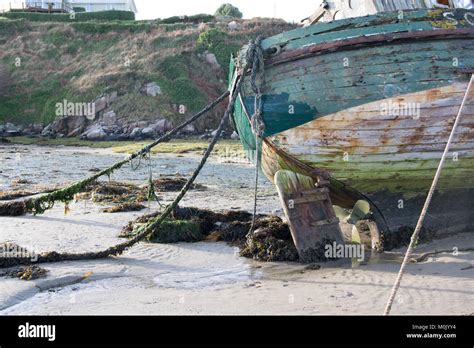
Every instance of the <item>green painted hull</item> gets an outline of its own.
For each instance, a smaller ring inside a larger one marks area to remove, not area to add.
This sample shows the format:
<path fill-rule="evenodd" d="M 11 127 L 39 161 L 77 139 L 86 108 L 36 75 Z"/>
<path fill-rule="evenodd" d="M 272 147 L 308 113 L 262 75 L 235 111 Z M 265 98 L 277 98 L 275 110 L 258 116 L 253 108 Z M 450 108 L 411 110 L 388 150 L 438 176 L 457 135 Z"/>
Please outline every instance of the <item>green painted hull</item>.
<path fill-rule="evenodd" d="M 408 226 L 413 227 L 434 174 L 470 76 L 469 72 L 474 71 L 474 10 L 438 11 L 418 11 L 405 11 L 402 20 L 399 13 L 389 13 L 316 25 L 284 33 L 262 41 L 262 47 L 267 50 L 273 49 L 277 53 L 266 58 L 264 95 L 262 99 L 266 146 L 261 151 L 264 172 L 271 181 L 276 170 L 283 168 L 303 172 L 310 168 L 321 168 L 330 171 L 333 181 L 331 192 L 334 203 L 349 207 L 357 198 L 368 197 L 383 222 L 381 228 L 392 232 Z M 453 160 L 447 162 L 431 212 L 426 225 L 443 233 L 474 228 L 474 186 L 474 102 L 471 98 L 465 109 L 464 115 L 452 148 Z M 253 113 L 254 97 L 247 77 L 233 116 L 233 121 L 245 148 L 252 155 L 255 149 L 255 141 L 248 119 Z M 417 112 L 410 115 L 383 112 L 383 106 L 393 102 L 411 104 Z M 439 223 L 447 217 L 450 224 Z"/>

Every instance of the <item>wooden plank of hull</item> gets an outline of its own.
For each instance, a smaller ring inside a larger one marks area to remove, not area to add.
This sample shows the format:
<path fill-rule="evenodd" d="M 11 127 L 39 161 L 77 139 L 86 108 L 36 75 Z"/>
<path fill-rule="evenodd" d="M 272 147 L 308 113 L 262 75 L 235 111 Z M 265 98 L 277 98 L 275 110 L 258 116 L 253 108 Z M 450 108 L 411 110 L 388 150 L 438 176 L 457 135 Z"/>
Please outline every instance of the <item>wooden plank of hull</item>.
<path fill-rule="evenodd" d="M 403 41 L 418 39 L 444 39 L 451 40 L 459 38 L 472 38 L 473 34 L 472 24 L 470 28 L 462 29 L 430 30 L 424 30 L 422 25 L 413 32 L 407 31 L 383 34 L 357 36 L 353 38 L 348 38 L 315 44 L 304 45 L 297 49 L 283 53 L 279 56 L 268 60 L 269 66 L 286 63 L 294 60 L 316 55 L 323 54 L 337 50 L 346 49 L 355 49 L 371 44 L 379 44 L 384 42 Z"/>
<path fill-rule="evenodd" d="M 351 51 L 349 56 L 347 51 L 338 51 L 325 55 L 313 56 L 314 64 L 310 65 L 306 64 L 305 58 L 296 60 L 290 64 L 284 64 L 272 67 L 272 71 L 274 71 L 277 76 L 285 79 L 295 75 L 295 70 L 303 68 L 305 73 L 317 73 L 344 68 L 357 68 L 361 63 L 366 65 L 368 56 L 375 56 L 386 55 L 383 62 L 379 63 L 375 60 L 370 62 L 370 67 L 376 67 L 379 65 L 385 65 L 385 72 L 390 72 L 392 64 L 397 64 L 405 62 L 412 62 L 429 61 L 434 57 L 437 59 L 448 58 L 450 50 L 472 50 L 472 40 L 463 40 L 462 47 L 453 40 L 441 40 L 434 46 L 428 41 L 426 42 L 420 41 L 397 43 L 387 43 L 378 46 L 362 47 L 356 50 Z M 350 64 L 344 65 L 344 58 L 348 58 Z M 334 64 L 334 62 L 339 62 L 339 64 Z"/>
<path fill-rule="evenodd" d="M 406 24 L 411 22 L 426 21 L 430 23 L 432 28 L 448 27 L 453 25 L 453 21 L 447 18 L 447 13 L 452 13 L 451 18 L 464 18 L 469 11 L 459 9 L 457 10 L 433 10 L 403 11 L 403 17 L 400 19 L 400 12 L 395 12 L 381 13 L 374 16 L 365 16 L 334 21 L 329 23 L 319 24 L 282 33 L 269 38 L 263 41 L 262 45 L 264 49 L 268 49 L 274 46 L 287 46 L 288 43 L 295 43 L 295 47 L 299 47 L 297 40 L 310 37 L 315 38 L 324 33 L 331 32 L 339 32 L 350 29 L 355 30 L 362 28 L 375 28 L 380 25 L 399 23 L 401 29 L 406 28 Z M 341 37 L 347 37 L 347 33 L 342 33 Z M 348 36 L 354 36 L 354 31 Z M 470 25 L 465 20 L 464 24 Z"/>

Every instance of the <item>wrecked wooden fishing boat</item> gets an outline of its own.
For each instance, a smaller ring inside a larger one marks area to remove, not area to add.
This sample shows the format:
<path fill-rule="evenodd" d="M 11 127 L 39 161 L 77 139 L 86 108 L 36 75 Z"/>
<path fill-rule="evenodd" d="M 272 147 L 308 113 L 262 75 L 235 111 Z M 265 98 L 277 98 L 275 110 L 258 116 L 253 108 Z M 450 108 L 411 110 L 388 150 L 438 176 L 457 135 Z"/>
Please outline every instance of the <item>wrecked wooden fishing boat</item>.
<path fill-rule="evenodd" d="M 244 81 L 233 116 L 234 125 L 250 158 L 257 161 L 266 177 L 273 182 L 280 171 L 285 170 L 320 181 L 321 170 L 329 173 L 329 194 L 332 204 L 340 208 L 352 209 L 358 200 L 368 203 L 371 219 L 375 221 L 380 232 L 389 237 L 411 231 L 415 226 L 474 68 L 474 9 L 440 9 L 383 12 L 368 16 L 338 20 L 304 27 L 261 40 L 260 46 L 263 51 L 264 69 L 261 77 L 240 72 L 238 58 L 231 62 L 231 82 L 242 76 Z M 474 229 L 474 94 L 471 90 L 456 136 L 424 225 L 438 235 Z M 252 127 L 253 117 L 260 108 L 262 137 L 256 137 Z M 263 80 L 261 94 L 254 87 L 259 78 Z M 240 56 L 245 56 L 246 46 Z"/>

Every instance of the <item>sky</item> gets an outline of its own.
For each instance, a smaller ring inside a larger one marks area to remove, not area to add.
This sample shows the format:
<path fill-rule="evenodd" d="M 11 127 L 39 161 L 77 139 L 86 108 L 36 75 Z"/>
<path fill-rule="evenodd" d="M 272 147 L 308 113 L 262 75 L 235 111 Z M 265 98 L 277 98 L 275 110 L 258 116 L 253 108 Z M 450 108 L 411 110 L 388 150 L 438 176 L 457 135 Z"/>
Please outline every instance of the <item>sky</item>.
<path fill-rule="evenodd" d="M 135 0 L 138 12 L 136 18 L 139 19 L 148 19 L 165 18 L 178 15 L 191 15 L 201 13 L 213 14 L 222 3 L 230 3 L 238 8 L 244 14 L 244 18 L 261 17 L 271 17 L 282 18 L 290 22 L 298 22 L 312 14 L 318 8 L 320 0 Z"/>

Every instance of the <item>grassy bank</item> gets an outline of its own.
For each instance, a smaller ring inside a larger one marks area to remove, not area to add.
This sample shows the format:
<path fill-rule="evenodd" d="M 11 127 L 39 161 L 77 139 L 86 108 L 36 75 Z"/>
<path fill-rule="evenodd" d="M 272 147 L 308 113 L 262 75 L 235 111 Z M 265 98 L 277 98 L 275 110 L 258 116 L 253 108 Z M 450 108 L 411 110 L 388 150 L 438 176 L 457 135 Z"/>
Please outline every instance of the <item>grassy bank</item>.
<path fill-rule="evenodd" d="M 83 140 L 76 138 L 66 138 L 56 139 L 42 138 L 20 137 L 10 137 L 11 144 L 45 146 L 73 146 L 95 148 L 106 148 L 118 153 L 132 153 L 138 150 L 151 141 L 145 141 L 136 142 L 130 141 L 110 141 L 98 142 Z M 174 139 L 169 142 L 161 144 L 154 148 L 152 152 L 157 153 L 182 154 L 189 153 L 200 154 L 208 147 L 208 141 L 196 138 L 189 138 L 187 139 Z M 226 139 L 218 142 L 214 150 L 214 155 L 229 157 L 244 157 L 244 152 L 243 147 L 239 141 Z"/>
<path fill-rule="evenodd" d="M 211 21 L 212 17 L 200 15 L 190 18 L 155 21 L 112 20 L 79 22 L 38 22 L 21 19 L 0 18 L 0 69 L 7 72 L 10 83 L 0 90 L 0 123 L 11 122 L 24 125 L 34 123 L 48 124 L 56 118 L 56 104 L 65 101 L 76 103 L 89 103 L 102 94 L 117 92 L 117 98 L 106 111 L 114 110 L 119 123 L 141 120 L 146 121 L 166 118 L 176 124 L 193 114 L 225 91 L 227 87 L 227 72 L 230 56 L 249 40 L 261 35 L 268 37 L 293 28 L 293 25 L 274 19 L 261 19 L 243 20 L 239 22 L 240 30 L 231 30 L 226 22 Z M 215 129 L 226 106 L 220 105 L 205 118 L 196 123 L 196 130 Z M 144 95 L 143 87 L 150 82 L 155 82 L 160 88 L 160 93 L 155 96 Z M 214 54 L 219 65 L 206 61 L 206 51 Z M 179 20 L 190 21 L 186 23 L 175 22 Z"/>

